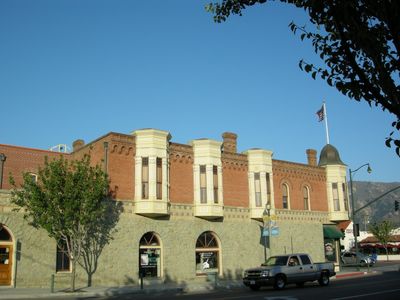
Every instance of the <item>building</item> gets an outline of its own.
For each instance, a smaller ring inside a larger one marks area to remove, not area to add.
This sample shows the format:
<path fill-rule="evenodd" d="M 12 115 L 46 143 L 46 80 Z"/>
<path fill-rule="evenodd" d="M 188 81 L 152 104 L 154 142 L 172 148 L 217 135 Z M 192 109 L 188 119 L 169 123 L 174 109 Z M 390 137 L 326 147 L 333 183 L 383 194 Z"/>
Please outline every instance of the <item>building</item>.
<path fill-rule="evenodd" d="M 155 129 L 140 129 L 129 134 L 109 133 L 87 144 L 82 140 L 74 141 L 72 153 L 61 153 L 0 144 L 1 163 L 0 208 L 0 284 L 12 286 L 48 286 L 51 275 L 55 275 L 56 286 L 67 285 L 70 277 L 68 257 L 44 231 L 32 228 L 13 207 L 10 201 L 9 175 L 13 175 L 17 184 L 22 182 L 22 172 L 28 172 L 35 178 L 46 156 L 52 159 L 61 155 L 68 159 L 77 159 L 90 152 L 93 163 L 100 164 L 109 175 L 113 199 L 122 203 L 124 210 L 120 217 L 116 232 L 111 243 L 104 248 L 98 261 L 98 267 L 92 279 L 94 285 L 113 285 L 138 284 L 140 271 L 146 275 L 145 280 L 173 281 L 179 283 L 206 280 L 208 272 L 216 272 L 221 279 L 240 279 L 244 269 L 258 265 L 269 255 L 296 252 L 308 252 L 315 262 L 329 260 L 338 263 L 341 233 L 336 228 L 336 222 L 348 220 L 348 196 L 345 164 L 341 161 L 337 149 L 328 144 L 322 149 L 318 162 L 316 150 L 307 149 L 307 164 L 272 159 L 273 151 L 262 149 L 250 149 L 242 153 L 237 153 L 237 134 L 225 132 L 221 141 L 208 139 L 195 139 L 187 144 L 173 143 L 169 132 Z M 77 272 L 78 284 L 85 286 L 87 277 L 81 267 Z M 266 207 L 270 208 L 268 219 Z"/>

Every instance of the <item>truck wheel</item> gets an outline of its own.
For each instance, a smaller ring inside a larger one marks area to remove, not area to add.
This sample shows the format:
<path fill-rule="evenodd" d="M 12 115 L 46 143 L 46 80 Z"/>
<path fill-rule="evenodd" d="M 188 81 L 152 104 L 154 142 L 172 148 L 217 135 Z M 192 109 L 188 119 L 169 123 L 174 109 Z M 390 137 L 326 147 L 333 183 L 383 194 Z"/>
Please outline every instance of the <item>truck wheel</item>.
<path fill-rule="evenodd" d="M 275 278 L 274 289 L 278 290 L 282 290 L 285 286 L 286 285 L 286 281 L 285 277 L 281 275 L 277 275 Z"/>
<path fill-rule="evenodd" d="M 318 281 L 321 286 L 325 286 L 329 285 L 330 281 L 330 278 L 328 273 L 326 272 L 322 272 L 322 273 L 319 280 Z"/>
<path fill-rule="evenodd" d="M 251 290 L 256 291 L 257 291 L 261 288 L 260 287 L 259 285 L 251 285 L 249 286 Z"/>

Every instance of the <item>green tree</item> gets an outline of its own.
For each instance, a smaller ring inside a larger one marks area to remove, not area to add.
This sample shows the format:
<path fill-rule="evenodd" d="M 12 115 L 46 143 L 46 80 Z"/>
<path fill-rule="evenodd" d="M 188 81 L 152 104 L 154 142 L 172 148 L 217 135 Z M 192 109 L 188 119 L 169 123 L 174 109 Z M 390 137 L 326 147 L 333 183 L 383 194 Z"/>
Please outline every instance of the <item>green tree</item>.
<path fill-rule="evenodd" d="M 394 228 L 392 223 L 387 220 L 385 220 L 379 223 L 375 223 L 369 226 L 369 230 L 378 240 L 383 246 L 386 252 L 387 260 L 388 261 L 389 260 L 388 253 L 388 244 L 390 240 L 391 236 L 391 233 Z"/>
<path fill-rule="evenodd" d="M 86 155 L 80 160 L 68 160 L 62 157 L 54 160 L 45 159 L 44 167 L 39 169 L 37 182 L 36 183 L 28 173 L 23 173 L 23 182 L 21 187 L 17 187 L 13 178 L 10 179 L 13 186 L 12 197 L 12 202 L 18 206 L 18 210 L 22 210 L 24 217 L 32 226 L 46 230 L 49 236 L 55 239 L 57 246 L 66 245 L 67 253 L 71 263 L 71 290 L 75 291 L 76 266 L 82 254 L 93 251 L 92 244 L 97 241 L 99 236 L 103 239 L 102 246 L 109 241 L 111 226 L 107 228 L 108 232 L 104 232 L 100 223 L 107 221 L 108 211 L 110 204 L 108 197 L 108 177 L 102 170 L 100 166 L 90 166 L 90 155 Z M 111 224 L 116 224 L 115 218 Z"/>
<path fill-rule="evenodd" d="M 374 105 L 395 115 L 395 121 L 391 124 L 394 129 L 386 139 L 386 147 L 394 146 L 397 155 L 400 156 L 400 141 L 398 137 L 400 130 L 400 61 L 399 57 L 400 49 L 400 1 L 392 0 L 340 0 L 336 1 L 324 0 L 278 0 L 282 2 L 294 5 L 308 13 L 314 32 L 309 31 L 305 26 L 298 26 L 292 22 L 289 26 L 293 33 L 299 33 L 301 40 L 306 39 L 310 40 L 316 53 L 324 63 L 323 67 L 301 60 L 299 64 L 300 68 L 311 75 L 314 79 L 318 76 L 345 95 L 357 101 L 365 100 L 370 106 Z M 242 15 L 243 8 L 267 2 L 267 0 L 223 0 L 218 3 L 211 3 L 206 6 L 206 10 L 213 13 L 215 22 L 223 22 L 232 14 Z"/>

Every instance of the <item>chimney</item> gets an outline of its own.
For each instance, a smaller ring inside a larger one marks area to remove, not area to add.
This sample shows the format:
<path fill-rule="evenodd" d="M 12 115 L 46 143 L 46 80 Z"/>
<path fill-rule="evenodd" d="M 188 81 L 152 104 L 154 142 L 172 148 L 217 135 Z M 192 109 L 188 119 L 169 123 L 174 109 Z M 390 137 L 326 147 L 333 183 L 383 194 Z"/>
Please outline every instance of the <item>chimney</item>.
<path fill-rule="evenodd" d="M 84 140 L 80 139 L 76 140 L 73 143 L 73 152 L 74 152 L 82 148 L 85 144 Z"/>
<path fill-rule="evenodd" d="M 317 166 L 317 151 L 313 149 L 307 149 L 306 151 L 308 163 L 311 166 Z"/>
<path fill-rule="evenodd" d="M 234 133 L 229 132 L 225 132 L 222 134 L 223 142 L 223 151 L 226 152 L 233 153 L 237 153 L 237 135 Z"/>

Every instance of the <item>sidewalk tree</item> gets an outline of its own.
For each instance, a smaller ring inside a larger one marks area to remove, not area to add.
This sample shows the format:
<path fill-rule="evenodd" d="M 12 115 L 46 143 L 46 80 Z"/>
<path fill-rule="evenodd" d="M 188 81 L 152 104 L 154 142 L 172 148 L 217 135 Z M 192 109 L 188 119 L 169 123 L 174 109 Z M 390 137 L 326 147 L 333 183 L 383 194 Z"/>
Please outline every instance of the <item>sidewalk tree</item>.
<path fill-rule="evenodd" d="M 71 264 L 71 290 L 75 292 L 76 267 L 81 255 L 93 251 L 92 246 L 98 239 L 103 247 L 111 237 L 110 234 L 112 226 L 116 223 L 117 212 L 111 222 L 108 218 L 108 209 L 118 207 L 114 205 L 110 205 L 108 197 L 108 180 L 107 176 L 100 166 L 90 166 L 90 155 L 86 155 L 80 160 L 68 160 L 61 156 L 53 160 L 45 159 L 44 167 L 39 169 L 37 180 L 36 182 L 29 173 L 24 173 L 22 186 L 17 187 L 12 177 L 10 181 L 13 186 L 12 197 L 12 202 L 18 206 L 17 210 L 21 210 L 29 224 L 36 228 L 46 230 L 49 236 L 55 240 L 60 248 L 65 245 Z M 111 224 L 105 230 L 100 226 L 102 222 Z"/>
<path fill-rule="evenodd" d="M 345 95 L 357 101 L 365 100 L 370 106 L 374 105 L 395 115 L 395 121 L 391 123 L 393 130 L 386 139 L 386 146 L 390 147 L 394 145 L 396 154 L 400 157 L 400 140 L 397 136 L 400 132 L 400 83 L 399 79 L 400 69 L 400 1 L 390 0 L 342 0 L 336 1 L 320 0 L 316 1 L 304 0 L 280 0 L 280 2 L 293 5 L 306 11 L 314 28 L 312 32 L 304 26 L 298 26 L 292 22 L 289 26 L 294 34 L 299 33 L 301 40 L 310 39 L 315 52 L 323 60 L 324 66 L 320 67 L 312 63 L 301 60 L 299 65 L 301 69 L 310 74 L 314 79 L 318 76 Z M 220 2 L 208 4 L 205 9 L 213 14 L 215 23 L 225 22 L 231 14 L 242 15 L 242 11 L 247 7 L 268 2 L 268 0 L 221 0 Z"/>
<path fill-rule="evenodd" d="M 387 260 L 388 261 L 389 261 L 388 250 L 388 245 L 391 237 L 391 233 L 394 228 L 392 223 L 387 220 L 385 220 L 379 223 L 375 223 L 369 226 L 369 230 L 378 240 L 383 246 L 386 252 Z"/>
<path fill-rule="evenodd" d="M 120 201 L 102 201 L 103 209 L 98 215 L 98 218 L 92 221 L 87 228 L 87 234 L 82 244 L 82 256 L 78 263 L 83 267 L 87 274 L 88 278 L 88 286 L 92 286 L 92 275 L 96 272 L 98 265 L 98 261 L 103 249 L 112 239 L 112 234 L 116 232 L 115 227 L 119 219 L 119 216 L 122 211 L 122 206 Z"/>

